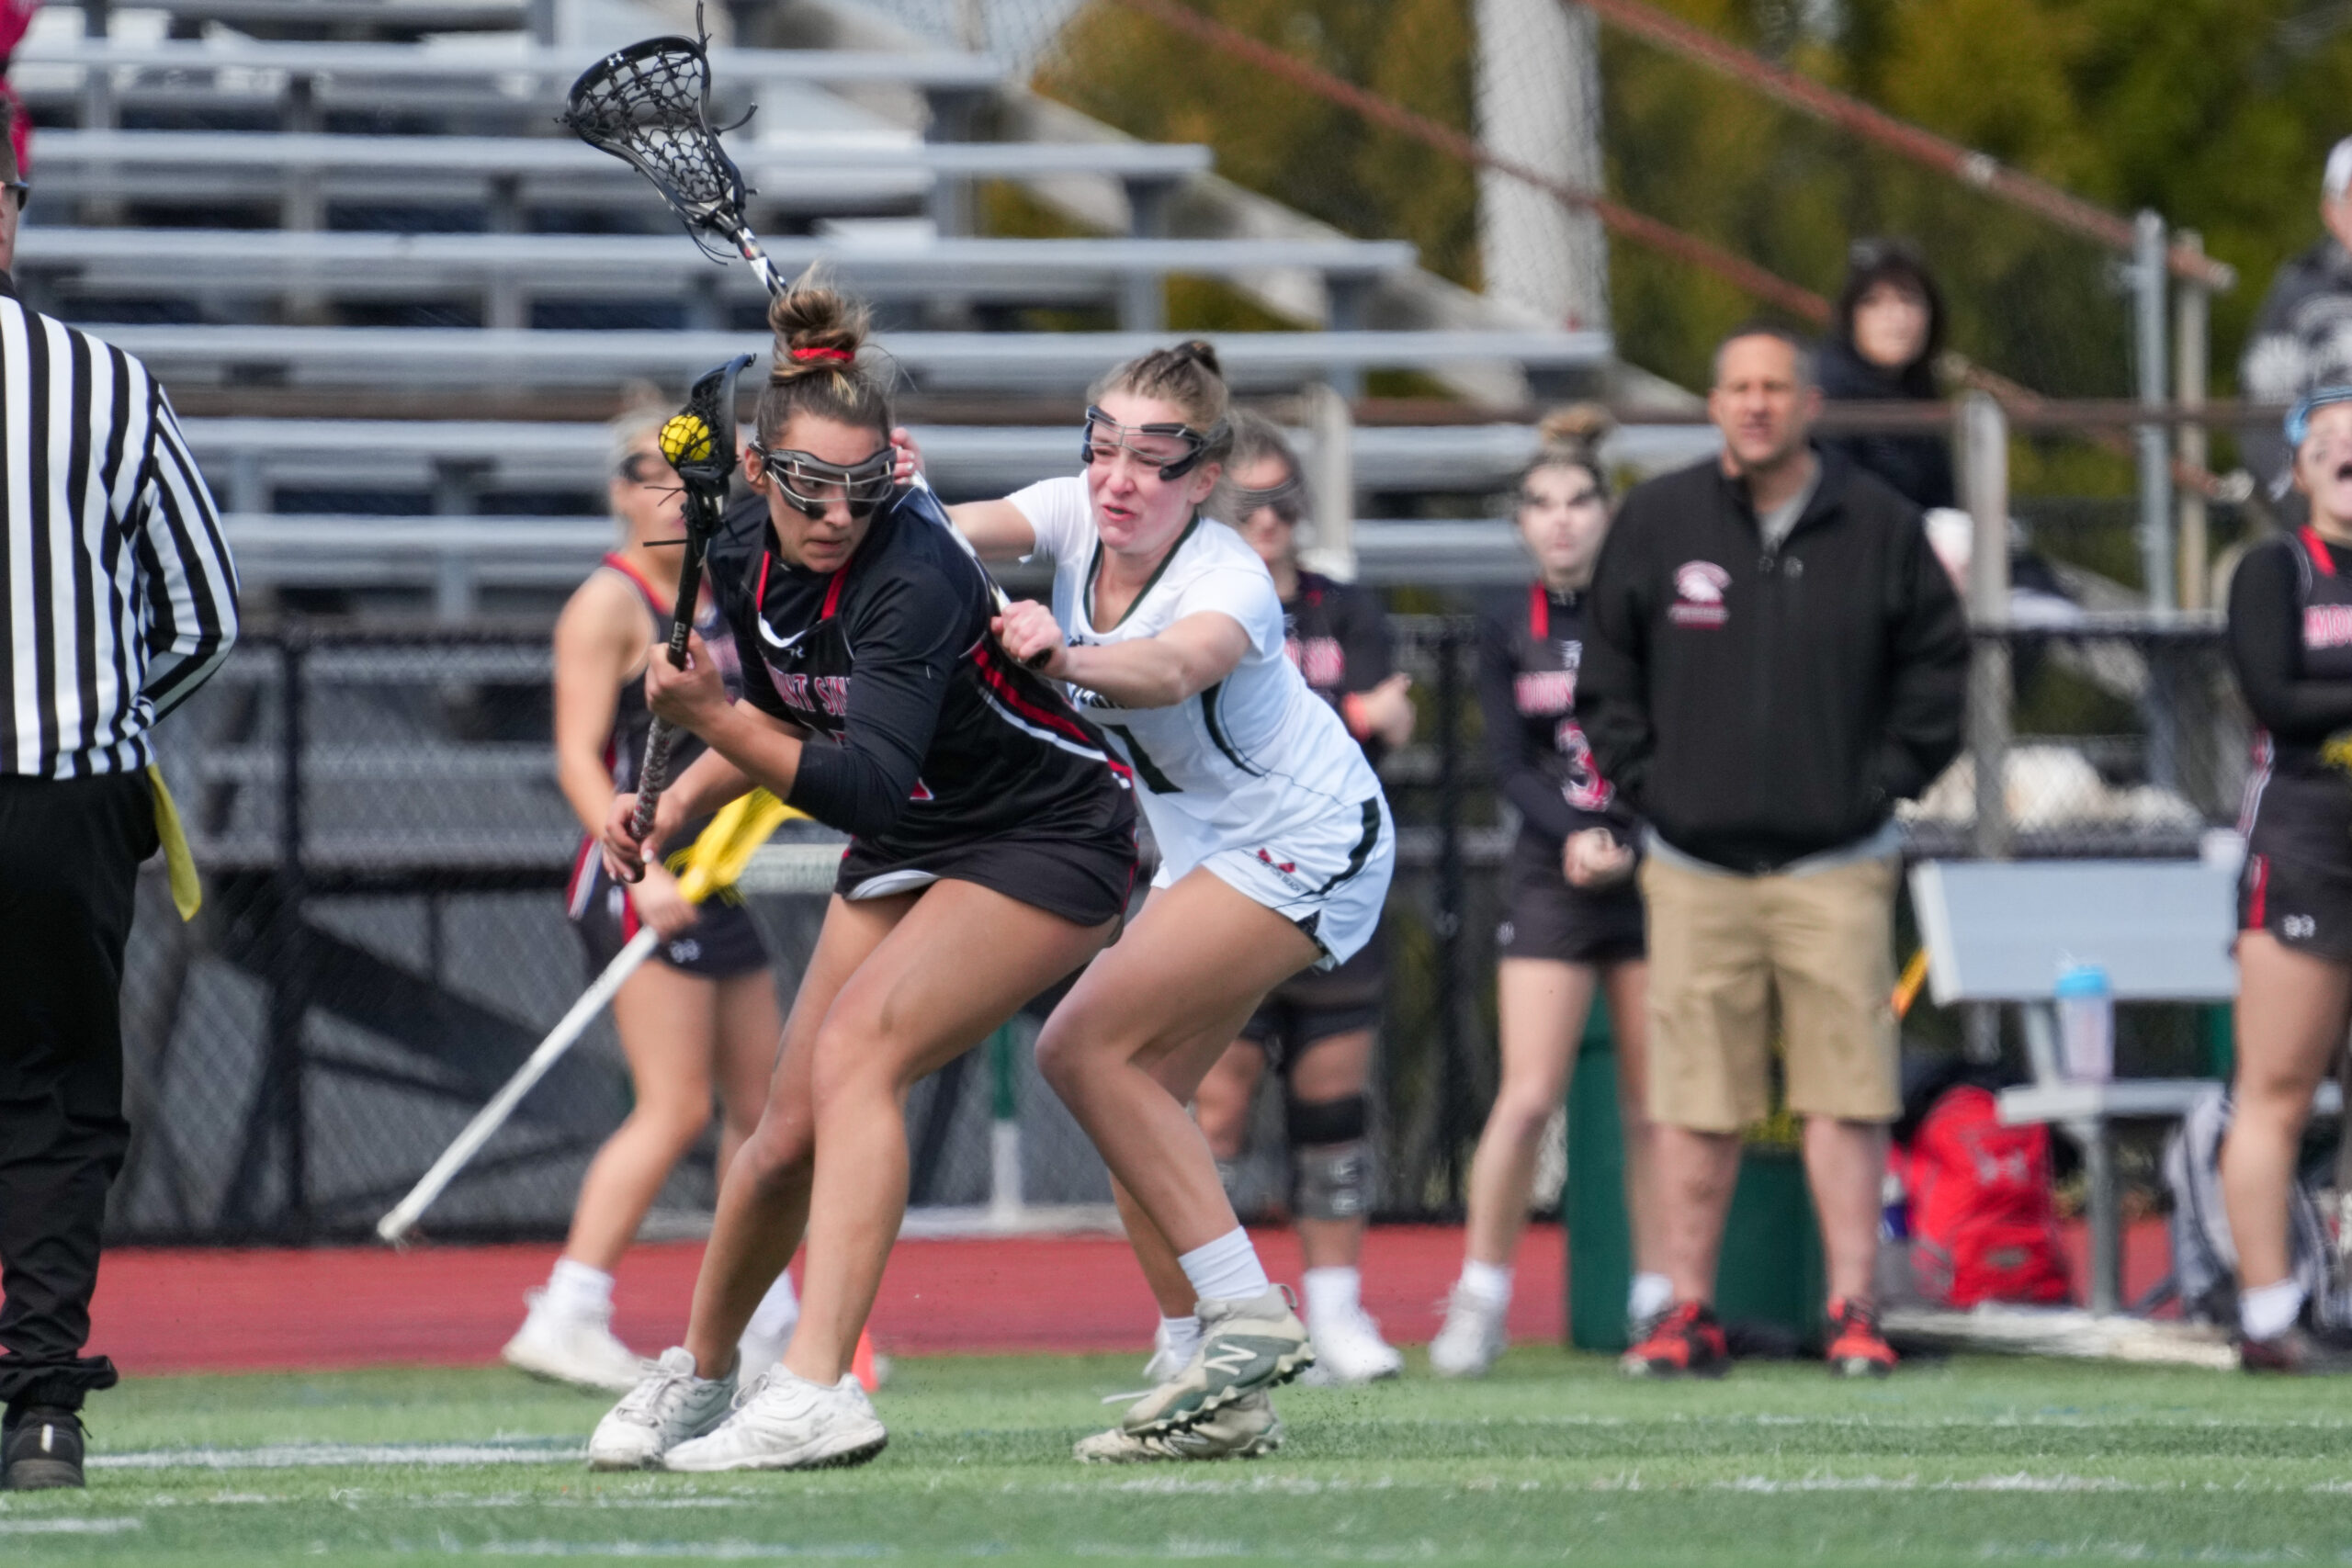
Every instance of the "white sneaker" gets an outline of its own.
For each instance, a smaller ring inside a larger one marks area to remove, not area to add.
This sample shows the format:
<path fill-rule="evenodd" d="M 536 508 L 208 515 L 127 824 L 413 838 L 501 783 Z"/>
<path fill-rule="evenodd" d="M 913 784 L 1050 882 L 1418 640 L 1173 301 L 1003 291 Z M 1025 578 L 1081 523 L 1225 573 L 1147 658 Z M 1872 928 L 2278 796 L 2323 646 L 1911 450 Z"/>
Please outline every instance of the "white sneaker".
<path fill-rule="evenodd" d="M 1359 1306 L 1348 1312 L 1319 1314 L 1308 1320 L 1308 1335 L 1317 1360 L 1299 1378 L 1303 1386 L 1347 1387 L 1400 1376 L 1403 1365 L 1403 1356 L 1382 1337 L 1376 1322 Z"/>
<path fill-rule="evenodd" d="M 795 1470 L 857 1465 L 871 1459 L 885 1448 L 888 1434 L 854 1375 L 845 1373 L 832 1387 L 816 1384 L 777 1366 L 744 1393 L 730 1414 L 708 1434 L 677 1445 L 663 1455 L 662 1467 L 670 1471 L 704 1472 L 752 1470 Z"/>
<path fill-rule="evenodd" d="M 1195 1307 L 1203 1327 L 1203 1342 L 1176 1376 L 1163 1381 L 1129 1407 L 1121 1426 L 1137 1436 L 1165 1433 L 1194 1426 L 1241 1396 L 1290 1381 L 1316 1361 L 1306 1326 L 1294 1311 L 1287 1287 L 1271 1286 L 1257 1298 L 1202 1299 Z"/>
<path fill-rule="evenodd" d="M 649 1373 L 599 1422 L 587 1448 L 592 1471 L 622 1471 L 652 1468 L 669 1449 L 710 1431 L 724 1419 L 734 1400 L 739 1382 L 735 1372 L 712 1381 L 696 1377 L 695 1357 L 682 1347 L 666 1349 Z"/>
<path fill-rule="evenodd" d="M 1443 1377 L 1475 1377 L 1486 1373 L 1508 1344 L 1504 1323 L 1508 1305 L 1488 1303 L 1457 1284 L 1450 1295 L 1444 1323 L 1429 1348 L 1431 1371 Z"/>
<path fill-rule="evenodd" d="M 1082 1438 L 1074 1446 L 1074 1457 L 1084 1463 L 1131 1463 L 1164 1461 L 1207 1461 L 1258 1458 L 1276 1450 L 1283 1439 L 1283 1427 L 1265 1393 L 1260 1392 L 1236 1399 L 1192 1427 L 1164 1433 L 1133 1434 L 1119 1427 Z"/>
<path fill-rule="evenodd" d="M 524 1325 L 501 1350 L 503 1362 L 532 1375 L 587 1389 L 620 1393 L 633 1391 L 648 1370 L 650 1363 L 627 1348 L 610 1331 L 611 1306 L 587 1317 L 561 1314 L 548 1307 L 544 1291 L 533 1290 L 525 1296 L 530 1309 Z"/>

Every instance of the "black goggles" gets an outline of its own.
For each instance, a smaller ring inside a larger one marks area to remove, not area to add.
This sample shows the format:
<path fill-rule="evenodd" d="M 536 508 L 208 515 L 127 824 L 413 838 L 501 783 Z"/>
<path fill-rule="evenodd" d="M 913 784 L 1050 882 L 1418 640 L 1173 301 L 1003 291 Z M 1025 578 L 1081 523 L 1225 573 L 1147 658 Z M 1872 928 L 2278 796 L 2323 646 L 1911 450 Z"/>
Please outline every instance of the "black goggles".
<path fill-rule="evenodd" d="M 1090 467 L 1099 459 L 1107 461 L 1114 451 L 1125 450 L 1148 465 L 1155 466 L 1162 480 L 1174 480 L 1192 471 L 1201 462 L 1213 439 L 1222 432 L 1223 424 L 1204 434 L 1181 423 L 1159 423 L 1132 426 L 1121 425 L 1097 406 L 1088 406 L 1080 451 L 1081 464 Z"/>
<path fill-rule="evenodd" d="M 21 213 L 26 208 L 29 197 L 30 186 L 28 181 L 20 179 L 0 182 L 0 189 L 5 189 L 13 199 L 16 209 Z"/>
<path fill-rule="evenodd" d="M 792 506 L 812 519 L 822 518 L 832 501 L 842 501 L 854 520 L 865 518 L 883 504 L 893 492 L 897 449 L 887 445 L 868 457 L 850 466 L 830 463 L 801 451 L 753 447 L 764 469 Z"/>
<path fill-rule="evenodd" d="M 1235 522 L 1245 521 L 1261 509 L 1270 508 L 1286 524 L 1295 525 L 1302 520 L 1305 511 L 1305 486 L 1295 474 L 1275 486 L 1260 489 L 1234 488 L 1231 491 L 1232 516 Z"/>

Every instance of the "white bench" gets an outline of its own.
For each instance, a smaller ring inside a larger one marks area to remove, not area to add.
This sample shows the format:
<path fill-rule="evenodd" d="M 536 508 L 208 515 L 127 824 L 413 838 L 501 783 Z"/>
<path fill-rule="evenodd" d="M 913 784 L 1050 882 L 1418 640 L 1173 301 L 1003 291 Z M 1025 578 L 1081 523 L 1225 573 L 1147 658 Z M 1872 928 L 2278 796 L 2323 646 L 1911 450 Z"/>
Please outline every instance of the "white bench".
<path fill-rule="evenodd" d="M 2004 1122 L 2057 1124 L 2080 1145 L 2085 1158 L 2091 1235 L 2091 1309 L 2112 1314 L 2121 1306 L 2121 1233 L 2109 1128 L 2117 1121 L 2177 1119 L 2211 1084 L 2204 1079 L 2116 1079 L 2102 1083 L 2070 1082 L 2061 1073 L 2052 994 L 2060 970 L 2068 962 L 2096 963 L 2107 971 L 2117 1002 L 2224 1003 L 2235 996 L 2233 871 L 2196 861 L 2052 861 L 2030 862 L 1926 862 L 1910 872 L 1912 900 L 1929 962 L 1928 990 L 1937 1003 L 2012 1004 L 2021 1015 L 2033 1081 L 2002 1091 L 1998 1104 Z M 2319 1100 L 2324 1113 L 2338 1103 L 2329 1084 Z"/>

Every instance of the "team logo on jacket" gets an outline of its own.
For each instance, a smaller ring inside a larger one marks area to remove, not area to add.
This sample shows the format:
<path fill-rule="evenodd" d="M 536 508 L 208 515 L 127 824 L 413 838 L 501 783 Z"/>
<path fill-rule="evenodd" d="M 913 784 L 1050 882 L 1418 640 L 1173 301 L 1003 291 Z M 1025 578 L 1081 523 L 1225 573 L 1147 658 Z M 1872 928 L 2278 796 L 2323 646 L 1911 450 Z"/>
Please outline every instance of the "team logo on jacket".
<path fill-rule="evenodd" d="M 1713 562 L 1696 560 L 1686 562 L 1676 569 L 1673 578 L 1678 600 L 1668 608 L 1668 618 L 1676 625 L 1717 628 L 1726 623 L 1728 613 L 1724 598 L 1731 581 L 1729 572 Z"/>

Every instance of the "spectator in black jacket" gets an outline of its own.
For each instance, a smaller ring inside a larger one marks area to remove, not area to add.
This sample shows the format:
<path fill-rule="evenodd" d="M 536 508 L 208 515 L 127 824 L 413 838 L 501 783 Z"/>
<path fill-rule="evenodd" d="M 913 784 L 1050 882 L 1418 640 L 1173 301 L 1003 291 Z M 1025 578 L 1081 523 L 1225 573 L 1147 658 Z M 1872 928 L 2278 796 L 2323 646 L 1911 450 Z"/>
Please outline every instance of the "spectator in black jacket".
<path fill-rule="evenodd" d="M 1821 347 L 1817 370 L 1823 397 L 1838 400 L 1933 401 L 1940 397 L 1933 366 L 1945 343 L 1945 310 L 1939 290 L 1922 259 L 1907 243 L 1892 240 L 1864 240 L 1854 244 L 1829 335 Z M 1942 434 L 1860 432 L 1820 438 L 1820 446 L 1880 478 L 1922 510 L 1956 506 L 1956 491 L 1949 444 Z"/>
<path fill-rule="evenodd" d="M 1919 792 L 1958 753 L 1968 650 L 1961 605 L 1927 543 L 1917 510 L 1883 483 L 1808 440 L 1820 400 L 1803 344 L 1774 327 L 1736 332 L 1718 348 L 1709 410 L 1725 442 L 1721 457 L 1653 480 L 1629 493 L 1600 555 L 1592 591 L 1575 709 L 1601 772 L 1649 827 L 1641 881 L 1648 909 L 1650 1013 L 1648 1098 L 1661 1209 L 1661 1248 L 1677 1303 L 1654 1335 L 1627 1353 L 1626 1371 L 1647 1375 L 1720 1371 L 1725 1348 L 1710 1304 L 1721 1233 L 1739 1161 L 1739 1129 L 1765 1115 L 1773 1019 L 1782 1026 L 1788 1106 L 1805 1120 L 1804 1156 L 1826 1243 L 1834 1371 L 1871 1375 L 1893 1367 L 1871 1300 L 1886 1125 L 1898 1115 L 1891 927 L 1900 861 L 1893 803 Z"/>
<path fill-rule="evenodd" d="M 2319 388 L 2352 382 L 2352 136 L 2336 142 L 2325 163 L 2319 212 L 2325 232 L 2312 245 L 2282 265 L 2273 278 L 2240 360 L 2239 379 L 2242 397 L 2256 404 L 2290 404 Z M 2305 499 L 2294 483 L 2294 454 L 2275 423 L 2260 422 L 2243 429 L 2239 442 L 2245 461 L 2285 523 L 2300 524 L 2306 513 Z"/>

